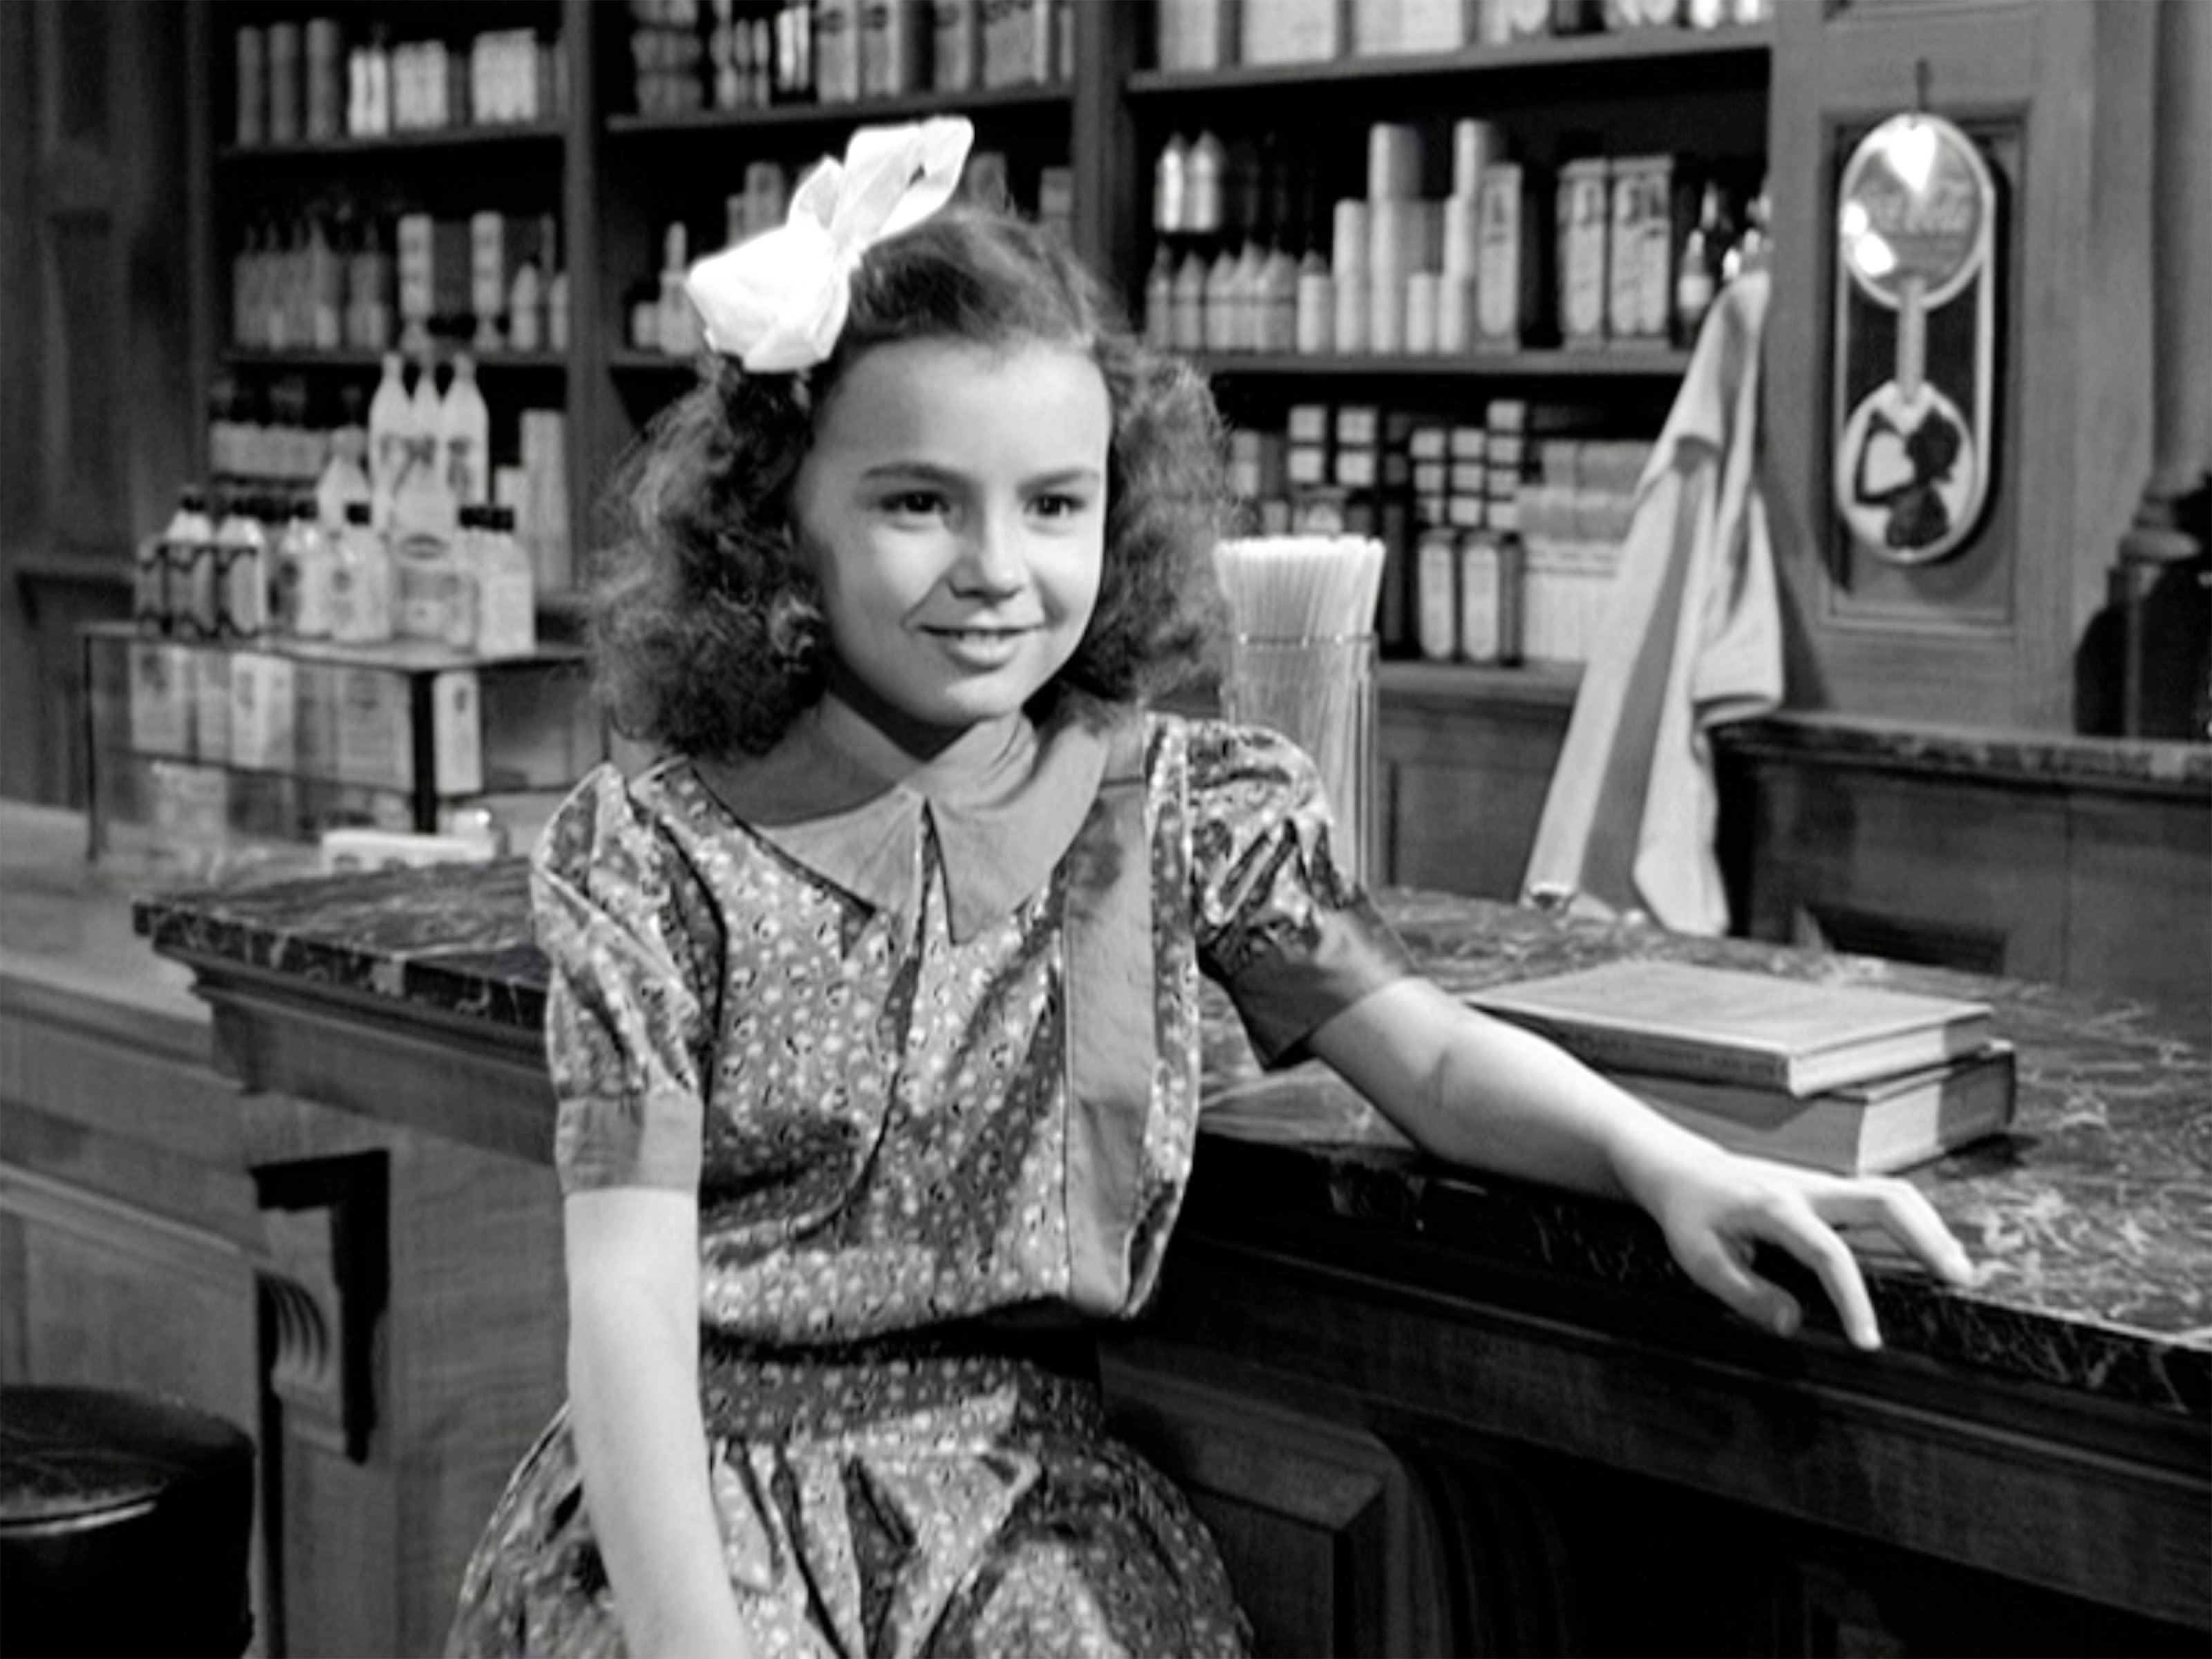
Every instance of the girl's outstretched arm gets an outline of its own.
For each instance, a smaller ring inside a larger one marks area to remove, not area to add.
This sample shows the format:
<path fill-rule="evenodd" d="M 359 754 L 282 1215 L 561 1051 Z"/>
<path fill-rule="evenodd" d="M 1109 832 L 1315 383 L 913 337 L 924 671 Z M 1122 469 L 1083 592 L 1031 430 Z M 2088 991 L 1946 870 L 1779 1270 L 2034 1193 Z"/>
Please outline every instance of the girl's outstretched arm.
<path fill-rule="evenodd" d="M 1862 1272 L 1836 1224 L 1882 1230 L 1948 1283 L 1971 1283 L 1973 1270 L 1964 1250 L 1923 1195 L 1903 1181 L 1840 1177 L 1736 1156 L 1669 1121 L 1547 1040 L 1463 1006 L 1424 979 L 1396 980 L 1333 1017 L 1311 1036 L 1309 1045 L 1425 1150 L 1442 1158 L 1638 1203 L 1658 1221 L 1674 1255 L 1692 1279 L 1746 1317 L 1786 1335 L 1798 1328 L 1801 1311 L 1788 1291 L 1751 1271 L 1753 1246 L 1762 1242 L 1787 1250 L 1816 1273 L 1856 1346 L 1878 1347 L 1879 1331 Z"/>
<path fill-rule="evenodd" d="M 713 1504 L 699 1388 L 698 1221 L 696 1196 L 686 1192 L 611 1187 L 572 1194 L 563 1205 L 570 1317 L 568 1366 L 572 1424 L 592 1524 L 600 1546 L 629 1650 L 638 1656 L 750 1655 L 724 1564 L 720 1528 Z"/>

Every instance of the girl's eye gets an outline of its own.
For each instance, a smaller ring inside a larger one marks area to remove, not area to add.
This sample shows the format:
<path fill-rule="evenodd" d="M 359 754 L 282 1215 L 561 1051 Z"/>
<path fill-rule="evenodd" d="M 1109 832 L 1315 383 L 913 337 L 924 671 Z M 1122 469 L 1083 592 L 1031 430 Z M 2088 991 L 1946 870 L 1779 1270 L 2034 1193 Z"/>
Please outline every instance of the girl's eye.
<path fill-rule="evenodd" d="M 883 498 L 882 508 L 888 515 L 896 518 L 921 519 L 940 516 L 945 510 L 946 501 L 943 495 L 935 491 L 917 489 L 900 492 Z"/>
<path fill-rule="evenodd" d="M 1040 515 L 1048 519 L 1058 519 L 1075 516 L 1084 511 L 1088 503 L 1084 498 L 1067 494 L 1047 494 L 1036 497 L 1033 507 Z"/>

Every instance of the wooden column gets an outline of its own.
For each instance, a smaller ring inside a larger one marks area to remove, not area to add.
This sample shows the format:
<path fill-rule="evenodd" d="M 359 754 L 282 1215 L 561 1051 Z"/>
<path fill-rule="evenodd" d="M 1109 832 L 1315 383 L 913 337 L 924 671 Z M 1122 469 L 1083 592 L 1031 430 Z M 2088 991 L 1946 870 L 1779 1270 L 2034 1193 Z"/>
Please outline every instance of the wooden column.
<path fill-rule="evenodd" d="M 2124 733 L 2207 738 L 2208 671 L 2203 561 L 2208 475 L 2212 475 L 2212 371 L 2206 367 L 2212 340 L 2212 9 L 2198 0 L 2160 0 L 2153 173 L 2153 459 L 2144 491 L 2112 574 L 2112 604 L 2122 620 L 2120 722 Z"/>

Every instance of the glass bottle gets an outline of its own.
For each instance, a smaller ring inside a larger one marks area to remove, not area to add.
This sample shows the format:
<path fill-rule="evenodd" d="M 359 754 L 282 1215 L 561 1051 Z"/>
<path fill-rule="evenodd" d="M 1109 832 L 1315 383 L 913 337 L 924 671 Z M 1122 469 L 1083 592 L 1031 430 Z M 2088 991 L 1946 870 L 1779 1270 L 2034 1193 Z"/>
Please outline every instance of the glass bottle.
<path fill-rule="evenodd" d="M 1717 294 L 1719 262 L 1728 234 L 1719 185 L 1709 181 L 1704 187 L 1697 221 L 1686 236 L 1679 254 L 1674 286 L 1674 329 L 1677 340 L 1685 344 L 1693 343 L 1704 318 Z"/>
<path fill-rule="evenodd" d="M 356 501 L 348 505 L 345 526 L 337 541 L 331 572 L 331 631 L 332 639 L 343 644 L 379 643 L 392 637 L 392 572 L 386 538 L 372 524 L 368 503 Z"/>

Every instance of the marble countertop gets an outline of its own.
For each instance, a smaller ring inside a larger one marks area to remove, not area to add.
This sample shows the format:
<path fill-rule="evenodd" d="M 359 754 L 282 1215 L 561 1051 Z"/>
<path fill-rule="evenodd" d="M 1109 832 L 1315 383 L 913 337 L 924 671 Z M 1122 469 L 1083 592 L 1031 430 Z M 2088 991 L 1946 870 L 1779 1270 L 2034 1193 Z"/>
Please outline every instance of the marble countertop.
<path fill-rule="evenodd" d="M 1909 1268 L 1874 1261 L 1870 1276 L 1891 1347 L 2212 1422 L 2212 1009 L 2174 1010 L 2049 987 L 1735 940 L 1705 940 L 1583 922 L 1449 896 L 1391 892 L 1383 907 L 1439 983 L 1454 993 L 1627 955 L 1677 957 L 1802 977 L 1874 982 L 1984 998 L 2018 1054 L 2021 1096 L 2013 1131 L 1911 1173 L 1984 1267 L 1983 1282 L 1966 1291 L 1942 1291 Z M 1297 1208 L 1666 1293 L 1692 1297 L 1644 1218 L 1624 1207 L 1442 1167 L 1417 1156 L 1344 1085 L 1316 1064 L 1266 1076 L 1255 1065 L 1224 1001 L 1209 990 L 1207 1136 L 1191 1212 L 1199 1225 L 1234 1225 L 1240 1210 Z M 531 1029 L 543 1018 L 545 969 L 528 935 L 525 866 L 509 861 L 141 900 L 136 926 L 163 955 L 264 970 L 449 1014 Z"/>
<path fill-rule="evenodd" d="M 1773 715 L 1717 728 L 1716 741 L 1723 750 L 1946 775 L 1961 780 L 2106 792 L 2150 792 L 2212 801 L 2212 743 L 2097 736 L 1886 720 L 1814 711 L 1785 711 Z"/>

